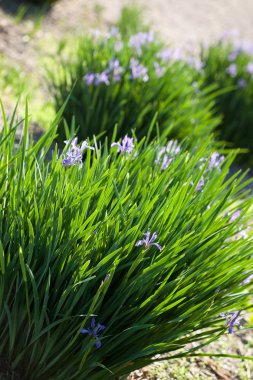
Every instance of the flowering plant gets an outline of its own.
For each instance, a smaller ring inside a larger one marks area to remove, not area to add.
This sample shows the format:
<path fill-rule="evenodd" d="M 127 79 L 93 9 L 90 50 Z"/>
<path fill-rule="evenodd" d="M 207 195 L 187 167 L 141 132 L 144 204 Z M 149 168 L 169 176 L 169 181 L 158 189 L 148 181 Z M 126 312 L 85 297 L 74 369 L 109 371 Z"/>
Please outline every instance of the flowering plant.
<path fill-rule="evenodd" d="M 67 54 L 64 50 L 59 56 L 59 62 L 56 70 L 52 69 L 49 78 L 49 87 L 52 92 L 56 109 L 60 108 L 71 92 L 63 116 L 70 127 L 73 117 L 79 127 L 77 132 L 79 139 L 92 138 L 93 135 L 112 138 L 115 125 L 117 125 L 117 139 L 134 130 L 138 140 L 148 133 L 147 128 L 155 115 L 160 134 L 169 133 L 174 137 L 183 138 L 190 134 L 193 140 L 200 136 L 207 136 L 217 125 L 220 119 L 214 116 L 213 109 L 214 102 L 211 88 L 205 88 L 205 95 L 200 90 L 196 91 L 196 83 L 195 72 L 189 64 L 183 60 L 181 51 L 166 49 L 157 36 L 150 31 L 143 31 L 128 35 L 121 34 L 117 28 L 113 27 L 107 33 L 103 34 L 97 31 L 79 40 L 77 48 Z M 65 129 L 62 124 L 59 131 L 60 139 L 64 140 Z M 157 135 L 154 127 L 150 133 L 151 137 Z"/>
<path fill-rule="evenodd" d="M 253 163 L 253 44 L 244 41 L 239 39 L 232 39 L 225 36 L 222 39 L 206 48 L 202 49 L 201 57 L 204 64 L 203 70 L 205 81 L 205 85 L 216 84 L 220 94 L 216 100 L 216 105 L 217 109 L 223 116 L 222 121 L 219 126 L 219 133 L 221 139 L 233 144 L 234 147 L 245 148 L 249 150 L 248 154 L 244 154 L 240 156 L 240 160 L 248 160 Z"/>
<path fill-rule="evenodd" d="M 210 148 L 208 139 L 200 146 L 187 150 L 184 143 L 179 147 L 159 140 L 146 145 L 144 139 L 133 142 L 139 155 L 130 160 L 122 151 L 115 155 L 115 147 L 105 145 L 103 149 L 87 150 L 81 167 L 77 164 L 65 166 L 65 151 L 60 156 L 57 148 L 44 158 L 56 136 L 60 113 L 46 134 L 34 145 L 28 141 L 28 109 L 20 145 L 15 145 L 15 116 L 11 118 L 10 126 L 4 116 L 4 127 L 0 138 L 1 206 L 0 221 L 0 357 L 6 364 L 0 371 L 2 377 L 19 375 L 23 378 L 37 380 L 64 379 L 114 380 L 152 362 L 158 353 L 169 358 L 194 355 L 193 349 L 189 351 L 189 343 L 194 342 L 201 346 L 223 334 L 237 330 L 239 321 L 250 304 L 249 293 L 253 272 L 252 233 L 250 228 L 246 236 L 234 240 L 242 221 L 249 226 L 252 216 L 250 212 L 251 201 L 244 190 L 243 174 L 226 179 L 234 156 L 233 152 L 221 161 L 219 155 L 205 157 Z M 176 153 L 166 169 L 159 168 L 156 162 L 161 145 L 168 147 Z M 77 150 L 88 146 L 79 139 L 79 146 L 74 139 L 67 148 Z M 196 186 L 205 171 L 205 181 L 201 191 L 195 191 Z M 197 170 L 202 161 L 206 164 Z M 98 145 L 93 140 L 90 147 Z M 240 216 L 237 211 L 240 203 Z"/>

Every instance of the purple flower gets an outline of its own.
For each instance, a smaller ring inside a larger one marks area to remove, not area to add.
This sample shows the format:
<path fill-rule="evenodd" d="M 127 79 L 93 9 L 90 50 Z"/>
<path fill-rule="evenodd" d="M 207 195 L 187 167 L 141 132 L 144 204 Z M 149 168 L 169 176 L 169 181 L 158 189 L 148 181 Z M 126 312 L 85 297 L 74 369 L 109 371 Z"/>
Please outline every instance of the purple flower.
<path fill-rule="evenodd" d="M 167 168 L 173 160 L 173 159 L 171 156 L 170 158 L 165 154 L 162 162 L 161 169 L 163 170 L 167 169 Z"/>
<path fill-rule="evenodd" d="M 246 70 L 249 74 L 253 76 L 253 63 L 252 62 L 248 64 L 247 63 Z"/>
<path fill-rule="evenodd" d="M 111 147 L 117 146 L 118 147 L 118 151 L 116 152 L 125 153 L 131 154 L 134 148 L 134 140 L 133 138 L 129 138 L 126 134 L 125 136 L 122 140 L 121 144 L 118 142 L 113 143 L 112 142 Z"/>
<path fill-rule="evenodd" d="M 142 235 L 145 235 L 145 239 L 139 240 L 136 242 L 135 246 L 140 246 L 144 245 L 144 248 L 147 249 L 151 247 L 152 246 L 156 246 L 161 252 L 162 248 L 159 244 L 154 242 L 155 241 L 157 237 L 157 233 L 155 231 L 153 234 L 151 238 L 150 237 L 150 231 L 148 231 Z"/>
<path fill-rule="evenodd" d="M 253 274 L 249 276 L 244 280 L 242 282 L 243 285 L 249 284 L 253 278 Z"/>
<path fill-rule="evenodd" d="M 87 85 L 89 86 L 93 84 L 95 80 L 96 76 L 94 73 L 87 73 L 84 78 Z"/>
<path fill-rule="evenodd" d="M 236 63 L 235 65 L 234 63 L 230 65 L 226 70 L 226 71 L 231 77 L 235 77 L 237 74 L 237 68 Z"/>
<path fill-rule="evenodd" d="M 171 49 L 164 49 L 157 53 L 157 58 L 161 59 L 162 61 L 166 63 L 170 60 L 179 61 L 182 59 L 182 49 L 180 48 L 178 48 L 173 50 Z"/>
<path fill-rule="evenodd" d="M 109 31 L 109 37 L 112 37 L 119 38 L 120 36 L 119 28 L 115 26 L 112 26 Z"/>
<path fill-rule="evenodd" d="M 113 77 L 114 82 L 116 82 L 120 81 L 122 75 L 124 71 L 125 70 L 121 67 L 118 59 L 111 59 L 109 63 L 109 70 Z"/>
<path fill-rule="evenodd" d="M 199 70 L 203 69 L 204 65 L 202 61 L 197 57 L 192 56 L 188 56 L 190 57 L 187 57 L 186 61 L 189 65 L 194 67 L 197 71 L 201 71 Z"/>
<path fill-rule="evenodd" d="M 245 79 L 241 78 L 238 80 L 238 87 L 243 89 L 244 88 L 246 87 L 247 83 Z"/>
<path fill-rule="evenodd" d="M 87 141 L 86 140 L 84 141 L 83 142 L 79 148 L 77 145 L 77 138 L 74 138 L 71 143 L 70 146 L 69 150 L 66 152 L 65 157 L 62 161 L 63 166 L 67 167 L 71 166 L 75 166 L 77 164 L 82 165 L 82 161 L 83 151 L 88 148 L 94 150 L 94 148 L 88 145 Z M 69 142 L 70 141 L 64 141 L 68 146 Z"/>
<path fill-rule="evenodd" d="M 226 322 L 228 329 L 228 334 L 232 334 L 233 333 L 233 329 L 235 325 L 242 326 L 242 321 L 241 323 L 242 317 L 241 318 L 240 315 L 242 311 L 242 310 L 237 311 L 239 312 L 232 312 L 230 316 L 227 313 L 223 314 L 225 313 L 220 314 L 221 316 L 226 318 Z"/>
<path fill-rule="evenodd" d="M 158 62 L 154 62 L 155 71 L 156 75 L 158 78 L 163 76 L 165 72 L 165 68 L 160 66 Z"/>
<path fill-rule="evenodd" d="M 234 236 L 234 240 L 235 239 L 237 240 L 243 238 L 241 239 L 246 239 L 248 236 L 248 228 L 243 228 L 246 227 L 242 224 L 238 229 L 238 233 Z"/>
<path fill-rule="evenodd" d="M 162 147 L 159 152 L 155 161 L 156 164 L 161 164 L 161 169 L 164 170 L 169 166 L 175 156 L 178 155 L 181 150 L 181 148 L 177 140 L 170 140 L 167 145 L 167 146 Z"/>
<path fill-rule="evenodd" d="M 225 41 L 229 39 L 238 37 L 239 35 L 239 31 L 237 29 L 233 29 L 233 30 L 224 31 L 221 38 L 222 41 Z"/>
<path fill-rule="evenodd" d="M 228 59 L 231 63 L 232 62 L 236 59 L 239 54 L 241 50 L 240 48 L 236 48 L 229 54 Z"/>
<path fill-rule="evenodd" d="M 232 222 L 233 222 L 240 217 L 241 213 L 241 210 L 237 210 L 231 217 L 229 221 Z"/>
<path fill-rule="evenodd" d="M 131 36 L 129 42 L 129 46 L 134 48 L 138 55 L 139 53 L 139 56 L 142 52 L 142 46 L 144 45 L 148 46 L 147 45 L 154 41 L 154 34 L 151 30 L 151 32 L 144 33 L 146 32 L 141 32 Z"/>
<path fill-rule="evenodd" d="M 195 192 L 202 190 L 202 188 L 203 188 L 205 183 L 204 182 L 204 177 L 201 177 L 198 183 L 197 184 L 196 189 L 195 187 Z"/>
<path fill-rule="evenodd" d="M 172 50 L 168 49 L 164 49 L 157 53 L 157 58 L 161 59 L 164 62 L 168 62 L 172 57 Z"/>
<path fill-rule="evenodd" d="M 86 334 L 86 333 L 90 336 L 96 340 L 95 344 L 97 348 L 100 348 L 102 344 L 100 340 L 98 339 L 99 337 L 100 332 L 105 329 L 105 326 L 98 323 L 96 326 L 95 319 L 96 318 L 92 318 L 91 323 L 91 328 L 84 328 L 81 330 L 81 334 Z"/>
<path fill-rule="evenodd" d="M 208 170 L 212 170 L 214 168 L 218 168 L 220 166 L 224 159 L 224 156 L 220 156 L 217 152 L 214 152 L 211 156 L 209 163 Z"/>
<path fill-rule="evenodd" d="M 148 71 L 148 69 L 141 64 L 140 65 L 139 61 L 134 58 L 131 58 L 130 62 L 131 76 L 132 79 L 136 79 L 140 78 L 141 79 L 145 82 L 149 80 Z"/>
<path fill-rule="evenodd" d="M 121 51 L 124 45 L 122 41 L 121 40 L 118 40 L 115 42 L 114 49 L 117 53 L 118 51 L 119 53 L 120 49 Z"/>
<path fill-rule="evenodd" d="M 182 58 L 182 49 L 180 48 L 178 48 L 174 50 L 172 54 L 172 59 L 176 61 L 180 61 Z"/>
<path fill-rule="evenodd" d="M 244 280 L 242 282 L 243 285 L 248 284 L 252 281 L 250 280 L 253 280 L 253 274 L 249 276 Z"/>
<path fill-rule="evenodd" d="M 241 45 L 241 50 L 247 54 L 249 55 L 253 55 L 253 46 L 252 42 L 248 41 L 243 41 L 239 44 Z"/>
<path fill-rule="evenodd" d="M 95 85 L 106 84 L 104 85 L 109 85 L 110 83 L 108 74 L 107 70 L 100 73 L 97 73 L 95 79 Z"/>
<path fill-rule="evenodd" d="M 166 147 L 166 151 L 171 155 L 176 156 L 174 155 L 178 155 L 181 150 L 181 146 L 179 145 L 177 140 L 170 140 L 167 145 Z"/>
<path fill-rule="evenodd" d="M 101 37 L 102 33 L 101 30 L 97 29 L 92 29 L 91 28 L 90 33 L 92 37 L 97 39 L 97 38 Z"/>

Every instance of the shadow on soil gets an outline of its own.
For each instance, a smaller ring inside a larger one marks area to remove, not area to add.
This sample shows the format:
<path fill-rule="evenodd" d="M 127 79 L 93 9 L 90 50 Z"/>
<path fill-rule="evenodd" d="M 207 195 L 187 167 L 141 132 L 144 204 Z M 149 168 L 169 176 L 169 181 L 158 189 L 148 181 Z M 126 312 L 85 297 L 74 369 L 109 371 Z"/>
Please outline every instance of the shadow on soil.
<path fill-rule="evenodd" d="M 27 19 L 31 18 L 38 17 L 38 15 L 42 16 L 47 13 L 50 12 L 53 1 L 52 0 L 47 2 L 46 0 L 32 0 L 28 1 L 24 0 L 0 0 L 0 9 L 18 19 Z"/>

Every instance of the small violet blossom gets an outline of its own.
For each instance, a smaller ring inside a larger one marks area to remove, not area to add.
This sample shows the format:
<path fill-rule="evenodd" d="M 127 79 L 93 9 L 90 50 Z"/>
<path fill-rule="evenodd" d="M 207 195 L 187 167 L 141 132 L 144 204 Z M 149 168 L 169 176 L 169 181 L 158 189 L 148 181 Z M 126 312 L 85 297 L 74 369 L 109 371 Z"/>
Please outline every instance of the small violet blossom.
<path fill-rule="evenodd" d="M 89 86 L 93 84 L 95 80 L 96 76 L 94 73 L 87 73 L 84 78 L 87 85 Z"/>
<path fill-rule="evenodd" d="M 118 153 L 128 153 L 130 155 L 132 152 L 134 148 L 134 139 L 129 137 L 126 134 L 125 136 L 122 140 L 121 145 L 119 142 L 115 142 L 111 144 L 111 147 L 117 146 L 118 148 Z"/>
<path fill-rule="evenodd" d="M 186 60 L 186 61 L 188 64 L 188 65 L 193 67 L 198 71 L 199 71 L 204 68 L 204 63 L 197 57 L 192 56 L 188 56 Z"/>
<path fill-rule="evenodd" d="M 223 154 L 221 157 L 217 152 L 214 152 L 211 156 L 209 163 L 208 170 L 212 170 L 214 168 L 218 168 L 220 166 L 224 159 L 224 158 Z"/>
<path fill-rule="evenodd" d="M 130 62 L 131 76 L 132 79 L 137 79 L 139 78 L 143 80 L 143 82 L 145 82 L 149 80 L 148 71 L 148 69 L 141 64 L 140 64 L 138 60 L 134 58 L 131 58 Z"/>
<path fill-rule="evenodd" d="M 176 48 L 178 49 L 174 49 L 172 52 L 172 60 L 177 61 L 178 61 L 182 60 L 183 54 L 182 49 L 180 48 Z"/>
<path fill-rule="evenodd" d="M 90 336 L 96 340 L 95 344 L 97 348 L 100 348 L 102 344 L 100 340 L 98 339 L 99 337 L 100 332 L 105 329 L 105 326 L 98 323 L 96 326 L 95 318 L 92 318 L 91 323 L 91 328 L 84 328 L 81 330 L 81 334 L 86 334 L 86 333 Z"/>
<path fill-rule="evenodd" d="M 91 36 L 96 39 L 101 37 L 102 35 L 102 31 L 98 29 L 91 29 L 90 32 Z"/>
<path fill-rule="evenodd" d="M 195 187 L 195 192 L 197 192 L 203 189 L 205 183 L 204 181 L 204 177 L 201 177 L 198 183 L 197 184 L 196 189 Z"/>
<path fill-rule="evenodd" d="M 163 76 L 165 73 L 165 68 L 160 66 L 158 62 L 155 62 L 154 65 L 155 69 L 155 73 L 158 78 Z"/>
<path fill-rule="evenodd" d="M 239 31 L 236 29 L 231 29 L 233 30 L 228 30 L 223 32 L 221 39 L 223 41 L 227 41 L 227 40 L 232 38 L 233 39 L 237 38 L 239 35 Z"/>
<path fill-rule="evenodd" d="M 82 159 L 83 151 L 88 148 L 94 150 L 94 148 L 88 145 L 87 141 L 86 140 L 80 145 L 82 146 L 77 146 L 77 138 L 74 138 L 71 143 L 70 146 L 69 150 L 66 152 L 65 157 L 62 161 L 63 166 L 67 167 L 71 166 L 75 166 L 77 164 L 82 165 Z M 64 141 L 64 143 L 68 145 L 69 143 L 69 141 Z"/>
<path fill-rule="evenodd" d="M 245 42 L 245 40 L 240 42 L 241 48 L 242 51 L 249 55 L 253 55 L 253 46 L 252 42 L 246 40 Z"/>
<path fill-rule="evenodd" d="M 241 284 L 244 285 L 249 284 L 253 279 L 253 274 L 249 276 L 244 280 L 243 280 Z"/>
<path fill-rule="evenodd" d="M 111 27 L 109 31 L 109 37 L 119 38 L 120 36 L 120 32 L 118 27 L 114 25 L 114 26 Z"/>
<path fill-rule="evenodd" d="M 151 32 L 144 33 L 146 32 L 141 32 L 131 36 L 129 42 L 129 46 L 134 48 L 137 54 L 140 55 L 142 52 L 142 47 L 143 45 L 147 46 L 149 44 L 153 42 L 154 38 L 154 34 L 151 30 Z"/>
<path fill-rule="evenodd" d="M 241 213 L 241 210 L 237 210 L 231 217 L 229 221 L 232 222 L 233 222 L 240 217 Z"/>
<path fill-rule="evenodd" d="M 244 239 L 248 238 L 248 232 L 249 228 L 244 228 L 246 227 L 242 224 L 238 229 L 238 233 L 234 236 L 234 239 L 238 240 L 239 239 Z"/>
<path fill-rule="evenodd" d="M 120 81 L 122 75 L 124 71 L 125 70 L 121 67 L 118 59 L 111 59 L 109 63 L 109 70 L 112 75 L 114 82 L 116 82 Z"/>
<path fill-rule="evenodd" d="M 227 73 L 232 77 L 236 77 L 237 73 L 237 68 L 236 64 L 232 63 L 226 70 Z"/>
<path fill-rule="evenodd" d="M 147 249 L 151 247 L 152 246 L 156 246 L 161 252 L 162 248 L 158 243 L 154 242 L 157 238 L 157 234 L 155 231 L 150 238 L 150 231 L 147 231 L 147 232 L 142 235 L 145 235 L 145 239 L 139 240 L 136 242 L 135 246 L 140 246 L 144 245 L 144 248 Z"/>
<path fill-rule="evenodd" d="M 114 48 L 115 52 L 118 52 L 122 50 L 124 45 L 122 41 L 121 40 L 117 40 L 114 45 Z"/>
<path fill-rule="evenodd" d="M 246 70 L 249 74 L 253 76 L 253 63 L 252 62 L 248 64 L 247 63 Z"/>
<path fill-rule="evenodd" d="M 242 317 L 240 317 L 241 311 L 240 309 L 238 312 L 232 312 L 230 316 L 226 313 L 224 313 L 220 314 L 221 317 L 225 317 L 226 318 L 226 322 L 228 329 L 228 334 L 233 334 L 233 329 L 235 325 L 238 325 L 240 328 L 242 325 Z"/>
<path fill-rule="evenodd" d="M 167 145 L 161 148 L 157 156 L 155 163 L 159 165 L 160 163 L 161 165 L 161 169 L 164 170 L 169 166 L 175 156 L 178 155 L 181 150 L 181 148 L 177 140 L 170 140 Z"/>
<path fill-rule="evenodd" d="M 161 50 L 161 51 L 157 53 L 157 58 L 161 59 L 163 62 L 167 63 L 172 57 L 173 52 L 172 51 L 171 49 L 165 49 Z"/>
<path fill-rule="evenodd" d="M 89 86 L 94 84 L 97 86 L 101 84 L 109 85 L 110 83 L 109 79 L 108 70 L 106 70 L 100 73 L 87 73 L 84 77 L 84 79 L 87 85 Z"/>
<path fill-rule="evenodd" d="M 108 72 L 107 70 L 104 71 L 100 73 L 97 73 L 95 79 L 95 85 L 97 85 L 104 84 L 108 86 L 110 84 Z"/>
<path fill-rule="evenodd" d="M 235 60 L 238 56 L 241 50 L 238 48 L 235 49 L 229 54 L 228 59 L 230 62 L 236 61 Z"/>
<path fill-rule="evenodd" d="M 242 89 L 246 87 L 247 83 L 245 79 L 241 78 L 238 80 L 238 87 Z"/>

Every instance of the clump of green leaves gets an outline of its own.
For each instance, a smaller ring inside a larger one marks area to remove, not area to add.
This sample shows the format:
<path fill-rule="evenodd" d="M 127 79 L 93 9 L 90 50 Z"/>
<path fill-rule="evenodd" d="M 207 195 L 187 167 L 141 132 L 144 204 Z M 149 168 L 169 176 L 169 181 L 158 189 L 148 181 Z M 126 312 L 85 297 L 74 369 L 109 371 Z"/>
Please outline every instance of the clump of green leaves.
<path fill-rule="evenodd" d="M 1 55 L 0 56 L 0 84 L 2 91 L 2 96 L 8 94 L 8 97 L 12 96 L 14 98 L 15 96 L 15 98 L 19 97 L 26 87 L 26 83 L 25 81 L 24 74 L 21 70 L 21 68 L 12 64 L 6 59 Z"/>
<path fill-rule="evenodd" d="M 53 96 L 56 110 L 60 107 L 70 94 L 69 100 L 63 115 L 69 126 L 74 118 L 77 128 L 78 137 L 83 138 L 106 134 L 110 138 L 117 123 L 119 137 L 134 129 L 137 137 L 141 138 L 146 135 L 150 122 L 157 112 L 157 120 L 161 134 L 170 128 L 172 137 L 183 138 L 188 135 L 192 136 L 193 142 L 196 137 L 208 135 L 217 125 L 220 119 L 213 116 L 214 95 L 212 86 L 203 91 L 199 89 L 201 81 L 195 81 L 195 74 L 191 67 L 179 58 L 170 59 L 164 46 L 152 32 L 147 31 L 124 37 L 114 26 L 106 36 L 102 35 L 88 36 L 80 39 L 77 48 L 67 54 L 63 49 L 60 53 L 57 68 L 49 73 L 49 87 Z M 64 134 L 64 129 L 62 124 L 59 133 L 63 140 Z"/>
<path fill-rule="evenodd" d="M 118 21 L 116 25 L 117 25 L 122 36 L 129 37 L 132 35 L 137 33 L 141 30 L 148 30 L 148 26 L 144 24 L 143 13 L 143 9 L 133 4 L 132 4 L 127 5 L 122 7 L 120 16 Z"/>
<path fill-rule="evenodd" d="M 242 159 L 252 162 L 253 158 L 253 50 L 252 45 L 240 42 L 234 43 L 230 40 L 222 39 L 217 43 L 212 45 L 206 49 L 202 49 L 202 58 L 204 65 L 205 84 L 216 83 L 220 90 L 226 90 L 224 93 L 217 97 L 216 101 L 217 111 L 224 116 L 219 126 L 220 136 L 222 139 L 231 143 L 236 147 L 245 148 L 249 150 L 249 155 L 242 155 Z"/>
<path fill-rule="evenodd" d="M 242 310 L 248 307 L 250 283 L 241 284 L 253 271 L 251 229 L 241 237 L 241 230 L 249 226 L 251 200 L 245 197 L 243 175 L 237 174 L 227 180 L 230 165 L 234 157 L 233 152 L 223 161 L 205 155 L 209 151 L 207 139 L 200 148 L 194 147 L 189 150 L 186 143 L 180 148 L 176 142 L 166 144 L 162 139 L 149 142 L 145 137 L 138 142 L 134 139 L 131 151 L 117 153 L 117 147 L 98 148 L 95 140 L 88 143 L 96 150 L 85 149 L 82 165 L 63 165 L 70 147 L 60 156 L 56 145 L 51 159 L 45 158 L 56 136 L 60 113 L 47 132 L 34 146 L 28 139 L 28 110 L 26 110 L 23 133 L 20 144 L 15 145 L 15 116 L 8 122 L 3 113 L 4 125 L 0 140 L 1 203 L 0 208 L 0 362 L 6 362 L 13 372 L 29 380 L 59 380 L 66 379 L 113 380 L 152 362 L 157 354 L 167 354 L 170 358 L 191 355 L 194 351 L 184 350 L 189 342 L 206 344 L 227 332 L 226 320 L 219 313 Z M 147 231 L 157 232 L 156 242 L 163 247 L 137 243 Z M 165 153 L 169 159 L 164 170 L 161 158 Z M 241 211 L 239 217 L 230 218 L 239 207 Z M 98 322 L 106 328 L 95 331 Z"/>

